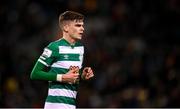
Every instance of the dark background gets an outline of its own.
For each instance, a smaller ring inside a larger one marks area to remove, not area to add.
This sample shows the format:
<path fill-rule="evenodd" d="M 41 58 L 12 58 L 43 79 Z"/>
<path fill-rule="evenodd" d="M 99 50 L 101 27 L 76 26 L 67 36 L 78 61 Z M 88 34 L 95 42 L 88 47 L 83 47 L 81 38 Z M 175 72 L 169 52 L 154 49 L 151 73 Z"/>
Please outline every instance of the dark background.
<path fill-rule="evenodd" d="M 0 4 L 0 78 L 1 83 L 0 98 L 0 107 L 43 107 L 47 92 L 47 82 L 43 81 L 32 81 L 29 77 L 32 69 L 39 56 L 42 52 L 44 47 L 48 45 L 51 41 L 57 40 L 59 35 L 58 20 L 59 14 L 67 10 L 77 11 L 85 15 L 85 34 L 82 41 L 85 45 L 87 54 L 85 65 L 93 67 L 95 74 L 95 78 L 87 82 L 83 82 L 80 86 L 77 102 L 77 107 L 163 107 L 180 107 L 180 28 L 180 0 L 3 0 Z"/>

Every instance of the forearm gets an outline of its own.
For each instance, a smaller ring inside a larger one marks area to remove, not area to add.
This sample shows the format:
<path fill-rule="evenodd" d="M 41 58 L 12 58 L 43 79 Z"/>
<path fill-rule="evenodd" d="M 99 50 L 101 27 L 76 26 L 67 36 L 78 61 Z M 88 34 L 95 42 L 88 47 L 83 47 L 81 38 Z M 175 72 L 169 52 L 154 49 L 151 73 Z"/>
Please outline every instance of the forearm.
<path fill-rule="evenodd" d="M 39 62 L 37 62 L 34 67 L 31 73 L 30 77 L 31 79 L 42 80 L 53 81 L 57 81 L 57 74 L 49 72 L 44 71 L 44 70 L 46 66 Z"/>

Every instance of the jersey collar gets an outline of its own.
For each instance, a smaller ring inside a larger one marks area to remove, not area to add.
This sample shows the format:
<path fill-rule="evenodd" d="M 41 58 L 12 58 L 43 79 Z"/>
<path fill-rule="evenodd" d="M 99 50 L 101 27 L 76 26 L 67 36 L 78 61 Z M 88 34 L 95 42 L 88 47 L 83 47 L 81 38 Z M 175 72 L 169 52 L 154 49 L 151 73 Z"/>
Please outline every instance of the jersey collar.
<path fill-rule="evenodd" d="M 74 48 L 76 44 L 76 42 L 73 44 L 69 43 L 66 39 L 62 38 L 62 41 L 63 39 L 65 43 L 66 43 L 70 46 L 72 47 L 70 48 Z"/>

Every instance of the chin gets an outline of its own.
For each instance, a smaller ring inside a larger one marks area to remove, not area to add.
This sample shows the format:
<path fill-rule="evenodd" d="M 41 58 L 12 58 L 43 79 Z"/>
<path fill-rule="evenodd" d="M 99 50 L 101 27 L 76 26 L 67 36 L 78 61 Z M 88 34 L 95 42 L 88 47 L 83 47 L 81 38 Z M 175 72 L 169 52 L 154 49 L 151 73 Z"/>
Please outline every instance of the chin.
<path fill-rule="evenodd" d="M 76 35 L 72 36 L 71 37 L 76 40 L 81 40 L 82 38 L 82 36 L 78 35 L 80 36 L 74 36 Z"/>
<path fill-rule="evenodd" d="M 81 40 L 83 38 L 81 37 L 76 37 L 76 39 Z"/>
<path fill-rule="evenodd" d="M 83 38 L 81 37 L 77 39 L 81 40 Z"/>

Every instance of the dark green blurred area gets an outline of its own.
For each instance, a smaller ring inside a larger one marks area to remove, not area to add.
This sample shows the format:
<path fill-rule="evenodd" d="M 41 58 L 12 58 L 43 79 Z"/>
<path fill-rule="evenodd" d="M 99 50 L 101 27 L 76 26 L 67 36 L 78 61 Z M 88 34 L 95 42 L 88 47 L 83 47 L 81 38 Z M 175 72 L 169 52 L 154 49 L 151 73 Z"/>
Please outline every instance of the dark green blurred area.
<path fill-rule="evenodd" d="M 0 98 L 0 108 L 11 107 L 24 107 L 28 108 L 37 107 L 43 107 L 47 92 L 47 82 L 43 81 L 32 81 L 29 77 L 32 69 L 39 56 L 42 52 L 44 47 L 48 45 L 51 41 L 57 40 L 59 35 L 58 20 L 59 14 L 67 10 L 77 11 L 85 15 L 85 34 L 82 41 L 86 47 L 86 53 L 87 51 L 84 65 L 93 67 L 95 74 L 95 78 L 88 82 L 84 82 L 80 85 L 77 102 L 77 107 L 92 107 L 101 108 L 105 107 L 109 108 L 118 107 L 126 108 L 147 107 L 155 108 L 162 107 L 166 107 L 170 108 L 175 107 L 180 107 L 180 42 L 180 0 L 11 0 L 5 0 L 0 3 L 0 60 L 0 79 L 1 83 Z"/>

